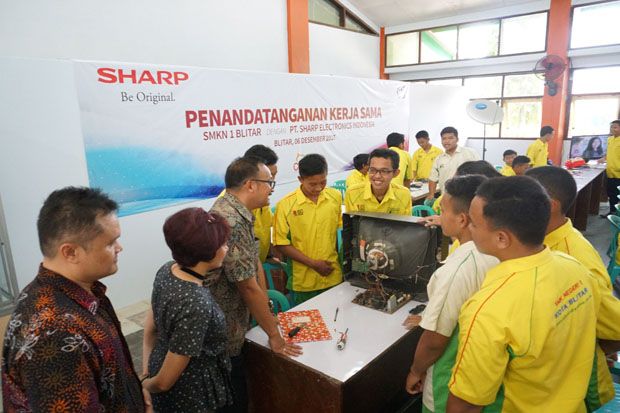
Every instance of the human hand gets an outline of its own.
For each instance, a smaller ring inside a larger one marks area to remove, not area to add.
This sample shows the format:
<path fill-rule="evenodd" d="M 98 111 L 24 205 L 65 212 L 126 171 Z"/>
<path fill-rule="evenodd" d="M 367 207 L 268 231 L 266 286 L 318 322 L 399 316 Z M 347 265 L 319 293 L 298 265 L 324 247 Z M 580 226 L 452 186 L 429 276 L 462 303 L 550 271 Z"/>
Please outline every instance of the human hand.
<path fill-rule="evenodd" d="M 142 390 L 143 398 L 145 406 L 145 413 L 153 413 L 154 411 L 153 409 L 151 396 L 149 392 L 143 387 Z"/>
<path fill-rule="evenodd" d="M 279 334 L 269 337 L 269 345 L 272 351 L 275 353 L 290 357 L 296 357 L 303 354 L 302 347 L 295 343 L 287 343 L 281 335 Z"/>
<path fill-rule="evenodd" d="M 315 260 L 314 264 L 313 269 L 323 276 L 327 276 L 334 270 L 333 265 L 331 262 L 324 260 Z"/>
<path fill-rule="evenodd" d="M 422 392 L 424 386 L 424 382 L 426 377 L 426 373 L 419 375 L 415 374 L 410 370 L 407 377 L 406 382 L 406 386 L 405 388 L 408 393 L 414 395 Z"/>
<path fill-rule="evenodd" d="M 422 317 L 419 315 L 412 315 L 414 314 L 410 315 L 403 321 L 402 325 L 408 330 L 410 330 L 418 326 L 421 321 Z"/>
<path fill-rule="evenodd" d="M 418 221 L 421 222 L 427 227 L 441 226 L 441 215 L 430 215 L 432 216 L 423 217 Z"/>

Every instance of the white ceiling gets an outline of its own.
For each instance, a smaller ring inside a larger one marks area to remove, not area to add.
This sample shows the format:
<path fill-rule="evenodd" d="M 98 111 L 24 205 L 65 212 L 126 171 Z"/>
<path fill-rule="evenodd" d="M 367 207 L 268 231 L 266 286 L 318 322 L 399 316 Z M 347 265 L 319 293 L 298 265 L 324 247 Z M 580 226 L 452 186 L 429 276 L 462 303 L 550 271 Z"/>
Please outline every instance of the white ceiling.
<path fill-rule="evenodd" d="M 366 15 L 369 19 L 379 26 L 387 27 L 439 18 L 448 17 L 469 13 L 483 11 L 528 3 L 532 3 L 532 0 L 347 0 L 352 4 L 362 13 Z"/>

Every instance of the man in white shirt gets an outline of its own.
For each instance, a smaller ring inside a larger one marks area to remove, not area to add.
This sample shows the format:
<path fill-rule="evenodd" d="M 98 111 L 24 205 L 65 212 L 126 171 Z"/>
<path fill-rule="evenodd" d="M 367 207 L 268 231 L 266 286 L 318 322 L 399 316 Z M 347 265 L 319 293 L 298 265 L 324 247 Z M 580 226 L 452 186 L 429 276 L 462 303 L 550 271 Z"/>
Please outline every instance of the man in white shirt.
<path fill-rule="evenodd" d="M 444 234 L 456 238 L 461 244 L 447 259 L 444 264 L 433 274 L 427 287 L 429 301 L 418 325 L 424 330 L 418 343 L 413 362 L 406 383 L 406 390 L 413 394 L 423 391 L 424 411 L 437 412 L 445 411 L 448 397 L 448 386 L 458 347 L 458 319 L 461 305 L 479 290 L 487 271 L 499 263 L 497 258 L 487 255 L 481 254 L 473 243 L 469 227 L 470 220 L 468 210 L 477 189 L 487 178 L 481 175 L 456 176 L 447 181 L 442 201 L 442 229 Z M 413 326 L 415 316 L 411 316 L 403 323 L 409 328 Z"/>
<path fill-rule="evenodd" d="M 431 205 L 437 190 L 443 191 L 443 188 L 446 181 L 454 176 L 458 167 L 465 162 L 479 160 L 480 158 L 476 152 L 469 148 L 458 146 L 458 132 L 456 128 L 449 126 L 442 129 L 440 134 L 445 152 L 436 158 L 431 169 L 429 180 L 429 193 L 427 196 L 425 204 Z"/>

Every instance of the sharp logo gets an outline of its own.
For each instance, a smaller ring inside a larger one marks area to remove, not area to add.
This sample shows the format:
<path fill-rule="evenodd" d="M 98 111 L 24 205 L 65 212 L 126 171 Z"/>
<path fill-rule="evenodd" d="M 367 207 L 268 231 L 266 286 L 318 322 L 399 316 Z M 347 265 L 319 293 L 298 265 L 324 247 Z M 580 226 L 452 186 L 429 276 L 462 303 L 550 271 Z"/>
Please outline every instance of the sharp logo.
<path fill-rule="evenodd" d="M 158 70 L 157 71 L 113 68 L 100 68 L 96 70 L 99 76 L 97 80 L 102 83 L 111 84 L 117 83 L 124 84 L 128 83 L 133 84 L 140 84 L 179 85 L 180 83 L 189 79 L 189 74 L 186 72 L 182 72 Z"/>

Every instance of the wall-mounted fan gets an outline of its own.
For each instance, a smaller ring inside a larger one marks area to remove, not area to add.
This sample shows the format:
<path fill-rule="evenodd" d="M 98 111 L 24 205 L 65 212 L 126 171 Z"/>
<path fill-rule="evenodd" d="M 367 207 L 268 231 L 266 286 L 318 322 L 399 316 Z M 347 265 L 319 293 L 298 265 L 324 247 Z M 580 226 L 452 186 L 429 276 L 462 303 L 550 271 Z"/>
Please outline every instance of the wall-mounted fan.
<path fill-rule="evenodd" d="M 555 55 L 548 55 L 537 61 L 534 68 L 534 72 L 538 78 L 544 81 L 549 95 L 554 96 L 557 94 L 558 86 L 554 80 L 560 77 L 567 67 L 567 62 L 562 57 Z"/>
<path fill-rule="evenodd" d="M 467 104 L 466 111 L 469 117 L 478 122 L 484 124 L 482 158 L 485 159 L 486 149 L 486 125 L 491 125 L 499 123 L 503 120 L 504 112 L 497 102 L 490 100 L 479 99 L 477 100 L 472 100 Z"/>

